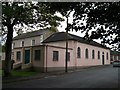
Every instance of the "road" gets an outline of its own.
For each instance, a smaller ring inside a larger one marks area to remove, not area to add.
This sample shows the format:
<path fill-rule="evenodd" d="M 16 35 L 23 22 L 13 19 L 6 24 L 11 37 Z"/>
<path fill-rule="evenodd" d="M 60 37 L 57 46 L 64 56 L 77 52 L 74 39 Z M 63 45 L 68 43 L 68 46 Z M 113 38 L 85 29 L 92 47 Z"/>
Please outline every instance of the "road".
<path fill-rule="evenodd" d="M 26 81 L 15 82 L 11 83 L 3 84 L 3 88 L 24 88 L 22 87 L 27 88 L 118 88 L 119 84 L 118 79 L 119 79 L 118 77 L 118 73 L 120 68 L 114 68 L 111 66 L 102 66 L 104 67 L 100 67 L 90 68 L 78 71 L 74 71 L 74 72 L 62 75 L 54 76 L 55 75 L 51 76 L 50 76 L 39 79 L 30 80 Z"/>

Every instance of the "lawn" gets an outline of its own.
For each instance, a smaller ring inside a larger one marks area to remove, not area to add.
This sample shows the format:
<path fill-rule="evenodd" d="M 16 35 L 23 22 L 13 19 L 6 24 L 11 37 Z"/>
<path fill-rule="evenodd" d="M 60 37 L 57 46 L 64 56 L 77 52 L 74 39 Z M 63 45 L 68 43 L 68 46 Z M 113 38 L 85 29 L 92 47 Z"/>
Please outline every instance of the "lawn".
<path fill-rule="evenodd" d="M 12 75 L 15 76 L 22 76 L 20 77 L 24 76 L 22 77 L 27 76 L 31 76 L 37 74 L 39 72 L 27 71 L 12 71 Z"/>
<path fill-rule="evenodd" d="M 27 76 L 31 76 L 39 73 L 40 72 L 30 71 L 24 71 L 12 70 L 12 76 L 18 77 L 16 76 L 22 77 Z M 3 75 L 4 77 L 4 72 L 3 74 L 1 69 L 0 71 L 0 76 L 2 76 Z"/>

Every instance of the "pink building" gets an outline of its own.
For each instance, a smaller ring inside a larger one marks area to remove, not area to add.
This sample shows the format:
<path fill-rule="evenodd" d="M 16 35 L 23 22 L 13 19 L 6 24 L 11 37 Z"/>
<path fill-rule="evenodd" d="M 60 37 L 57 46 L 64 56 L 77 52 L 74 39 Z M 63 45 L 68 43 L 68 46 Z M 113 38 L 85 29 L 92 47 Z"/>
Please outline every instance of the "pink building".
<path fill-rule="evenodd" d="M 28 46 L 16 47 L 13 49 L 14 53 L 14 59 L 16 62 L 14 65 L 18 63 L 22 63 L 21 69 L 29 68 L 33 68 L 37 70 L 43 71 L 44 72 L 49 71 L 64 70 L 65 68 L 65 57 L 66 47 L 65 36 L 65 32 L 58 32 L 51 35 L 40 44 L 35 44 L 31 46 L 29 44 Z M 70 34 L 68 34 L 68 68 L 71 69 L 75 69 L 81 67 L 88 66 L 105 65 L 110 64 L 110 49 L 97 43 L 93 41 L 87 41 L 80 37 Z M 32 40 L 33 36 L 29 38 Z M 22 39 L 19 39 L 19 43 L 20 41 Z M 13 42 L 15 43 L 15 39 Z M 35 35 L 34 38 L 36 37 Z M 28 42 L 27 40 L 26 42 Z M 24 42 L 25 44 L 25 41 Z M 17 60 L 18 59 L 20 60 Z"/>

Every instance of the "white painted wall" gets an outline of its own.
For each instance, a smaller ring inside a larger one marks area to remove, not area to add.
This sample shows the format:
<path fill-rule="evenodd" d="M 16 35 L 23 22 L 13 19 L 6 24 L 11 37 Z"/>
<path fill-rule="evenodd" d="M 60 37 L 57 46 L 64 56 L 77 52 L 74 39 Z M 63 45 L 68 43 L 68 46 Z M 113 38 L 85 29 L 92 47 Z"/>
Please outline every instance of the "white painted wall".
<path fill-rule="evenodd" d="M 22 39 L 14 40 L 13 39 L 13 43 L 12 43 L 14 48 L 21 47 L 22 47 L 21 44 L 22 41 L 24 41 L 24 45 L 25 47 L 28 46 L 32 46 L 32 42 L 31 44 L 32 40 L 35 40 L 35 45 L 41 45 L 42 43 L 41 42 L 44 40 L 52 34 L 55 33 L 47 30 L 42 33 L 42 38 L 40 34 L 40 36 L 31 37 Z M 43 37 L 43 40 L 42 39 Z M 15 44 L 14 45 L 14 43 L 15 43 Z M 42 40 L 42 41 L 41 41 L 41 40 Z"/>
<path fill-rule="evenodd" d="M 71 50 L 69 50 L 71 56 L 70 57 L 70 62 L 68 62 L 68 66 L 91 66 L 98 65 L 102 65 L 102 52 L 104 52 L 104 64 L 110 64 L 110 50 L 108 49 L 106 49 L 99 47 L 86 44 L 71 40 L 68 44 L 69 48 L 73 49 Z M 60 41 L 56 42 L 46 43 L 47 46 L 48 44 L 47 55 L 47 66 L 50 67 L 64 67 L 65 63 L 65 41 Z M 53 51 L 59 51 L 59 60 L 57 61 L 53 61 Z M 80 47 L 81 49 L 81 58 L 77 58 L 77 47 Z M 88 48 L 89 52 L 89 57 L 87 60 L 85 57 L 85 49 Z M 92 52 L 93 48 L 95 52 L 95 59 L 92 59 Z M 98 61 L 98 53 L 96 52 L 100 51 L 100 58 Z M 107 58 L 106 55 L 107 51 L 108 53 L 108 60 L 105 58 Z M 50 47 L 52 46 L 57 46 L 55 47 Z M 64 47 L 64 49 L 62 48 L 59 47 Z"/>

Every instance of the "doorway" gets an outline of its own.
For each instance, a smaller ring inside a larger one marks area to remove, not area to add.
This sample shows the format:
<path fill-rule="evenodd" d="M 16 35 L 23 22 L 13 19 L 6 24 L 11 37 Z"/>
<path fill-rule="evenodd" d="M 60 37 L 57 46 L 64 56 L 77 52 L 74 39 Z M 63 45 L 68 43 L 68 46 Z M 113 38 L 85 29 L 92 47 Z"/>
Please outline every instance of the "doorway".
<path fill-rule="evenodd" d="M 30 63 L 30 50 L 25 50 L 25 64 L 26 64 Z"/>
<path fill-rule="evenodd" d="M 102 56 L 102 65 L 104 65 L 104 53 Z"/>

